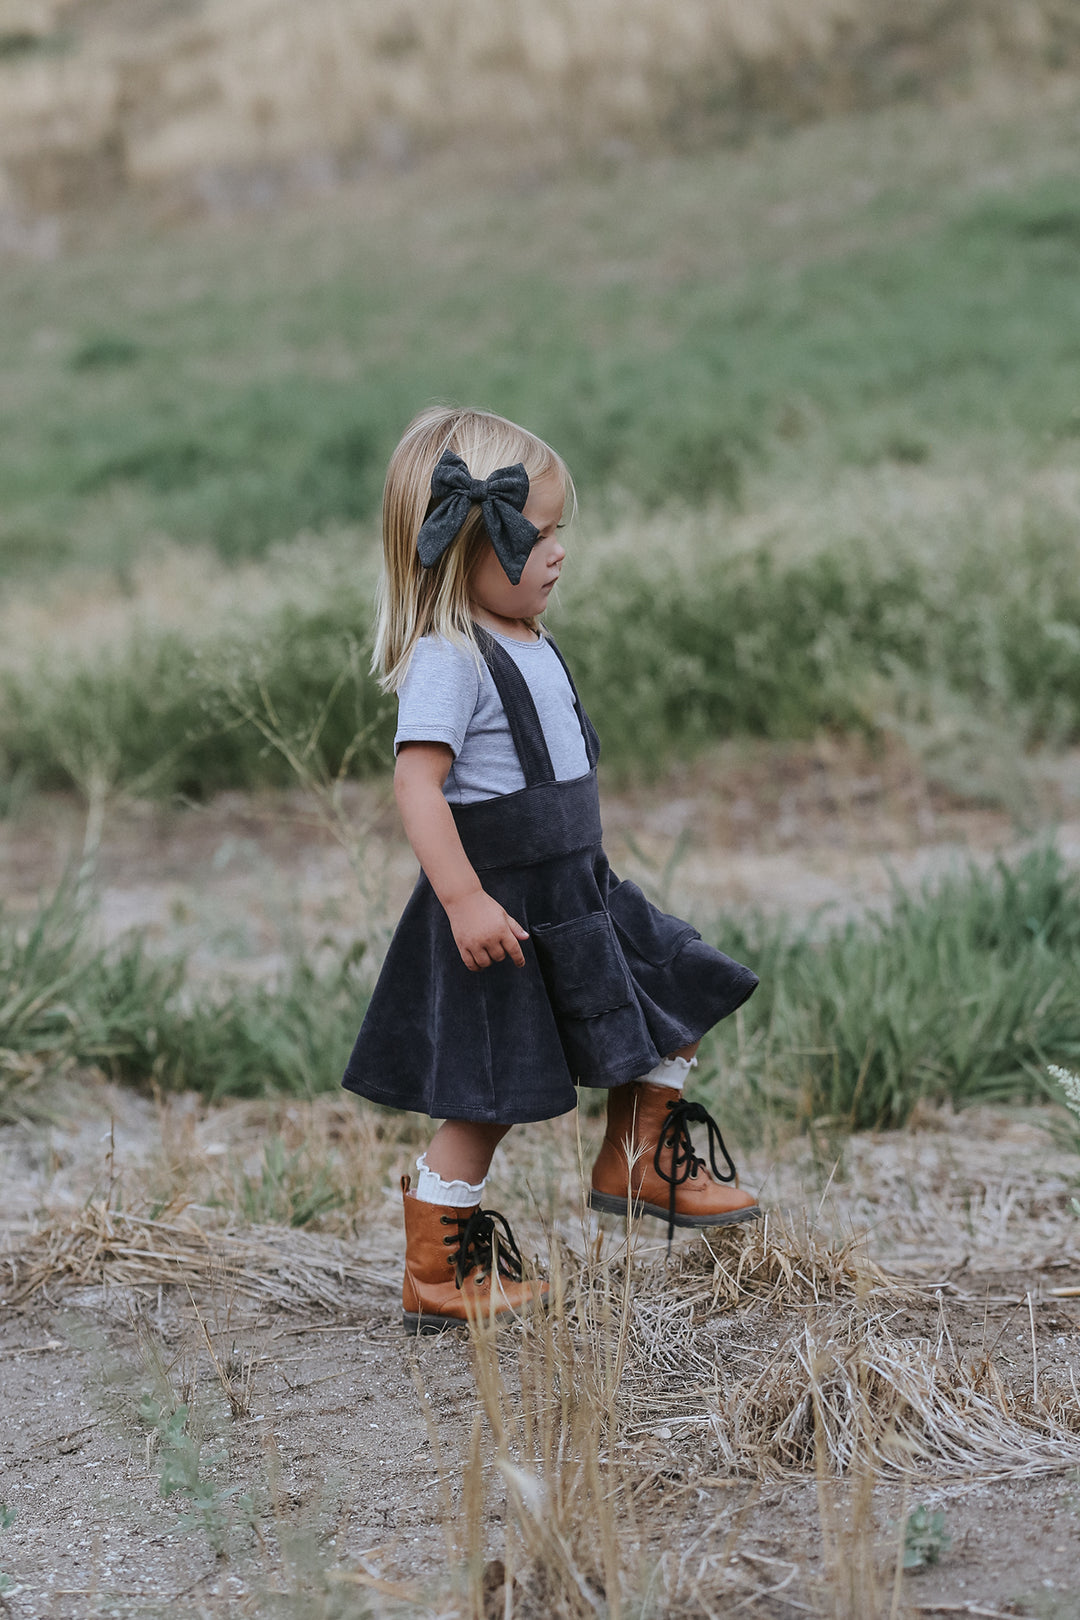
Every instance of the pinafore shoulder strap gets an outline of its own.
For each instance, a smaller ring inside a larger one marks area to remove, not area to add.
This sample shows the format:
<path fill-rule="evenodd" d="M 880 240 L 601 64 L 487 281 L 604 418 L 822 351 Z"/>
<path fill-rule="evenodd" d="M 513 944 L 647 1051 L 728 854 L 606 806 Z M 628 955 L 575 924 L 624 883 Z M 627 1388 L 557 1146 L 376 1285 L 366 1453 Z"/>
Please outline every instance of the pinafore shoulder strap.
<path fill-rule="evenodd" d="M 555 772 L 534 701 L 525 678 L 509 653 L 481 626 L 477 625 L 478 643 L 501 700 L 527 788 L 555 781 Z M 545 637 L 567 674 L 591 770 L 599 756 L 599 742 L 596 733 L 583 709 L 570 672 L 555 642 L 549 637 Z"/>

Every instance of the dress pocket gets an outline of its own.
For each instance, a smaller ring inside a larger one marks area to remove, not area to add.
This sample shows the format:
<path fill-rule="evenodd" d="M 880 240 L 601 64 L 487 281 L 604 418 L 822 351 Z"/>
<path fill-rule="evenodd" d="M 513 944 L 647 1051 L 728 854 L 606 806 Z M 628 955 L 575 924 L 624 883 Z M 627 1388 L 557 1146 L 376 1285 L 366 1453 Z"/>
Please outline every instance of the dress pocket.
<path fill-rule="evenodd" d="M 690 940 L 700 939 L 700 934 L 692 925 L 655 907 L 635 883 L 623 879 L 609 891 L 608 902 L 612 918 L 621 942 L 643 960 L 659 968 L 667 965 Z"/>
<path fill-rule="evenodd" d="M 606 912 L 595 912 L 557 924 L 535 924 L 530 931 L 549 995 L 558 1013 L 573 1019 L 592 1019 L 627 1005 L 632 1000 L 633 990 L 611 920 Z"/>
<path fill-rule="evenodd" d="M 562 923 L 532 926 L 531 935 L 570 1073 L 577 1083 L 610 1084 L 647 1071 L 657 1059 L 635 992 L 634 985 L 610 916 L 604 911 L 586 914 Z"/>

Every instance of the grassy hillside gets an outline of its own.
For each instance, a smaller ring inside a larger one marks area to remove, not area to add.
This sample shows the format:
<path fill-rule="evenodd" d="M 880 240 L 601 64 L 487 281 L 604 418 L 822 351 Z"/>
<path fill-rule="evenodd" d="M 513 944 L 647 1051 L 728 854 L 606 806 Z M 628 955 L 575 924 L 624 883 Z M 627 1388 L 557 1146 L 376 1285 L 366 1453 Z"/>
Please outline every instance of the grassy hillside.
<path fill-rule="evenodd" d="M 374 512 L 387 451 L 416 404 L 432 397 L 474 398 L 529 422 L 568 452 L 587 501 L 615 486 L 650 506 L 725 496 L 734 506 L 823 471 L 890 461 L 908 465 L 1045 464 L 1077 433 L 1080 203 L 1074 120 L 1068 108 L 1027 118 L 943 112 L 932 125 L 912 109 L 826 127 L 746 152 L 644 165 L 527 194 L 468 192 L 449 203 L 438 176 L 354 196 L 350 205 L 219 234 L 207 229 L 77 255 L 48 267 L 0 268 L 0 573 L 82 557 L 125 562 L 151 533 L 212 543 L 228 558 L 254 554 L 297 532 L 364 520 Z"/>
<path fill-rule="evenodd" d="M 335 204 L 232 228 L 131 235 L 45 266 L 0 269 L 0 573 L 6 578 L 0 742 L 26 782 L 91 781 L 195 791 L 278 778 L 288 767 L 236 718 L 269 693 L 284 730 L 301 737 L 328 705 L 318 742 L 331 769 L 349 752 L 352 769 L 384 758 L 387 713 L 363 675 L 375 509 L 385 456 L 409 414 L 429 397 L 471 398 L 526 420 L 567 453 L 584 497 L 572 568 L 554 623 L 574 658 L 614 760 L 698 747 L 718 734 L 796 735 L 824 726 L 897 726 L 929 748 L 944 728 L 987 757 L 990 734 L 1018 745 L 1080 737 L 1080 600 L 1075 589 L 1080 417 L 1080 215 L 1075 98 L 1032 103 L 1020 96 L 937 111 L 898 108 L 759 141 L 742 151 L 641 163 L 528 191 L 448 188 L 441 169 L 358 189 Z M 303 533 L 321 535 L 235 583 L 198 591 L 211 546 L 232 565 Z M 147 556 L 171 544 L 168 588 L 147 586 Z M 118 581 L 108 608 L 91 575 Z"/>

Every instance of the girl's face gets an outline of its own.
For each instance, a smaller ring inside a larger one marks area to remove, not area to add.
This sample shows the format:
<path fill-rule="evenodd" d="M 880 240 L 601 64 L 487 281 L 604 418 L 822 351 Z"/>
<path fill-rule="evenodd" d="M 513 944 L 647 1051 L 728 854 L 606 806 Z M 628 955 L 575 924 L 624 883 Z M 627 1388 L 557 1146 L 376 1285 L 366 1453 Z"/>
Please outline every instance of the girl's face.
<path fill-rule="evenodd" d="M 522 514 L 540 531 L 517 585 L 512 585 L 489 542 L 484 549 L 470 579 L 470 596 L 473 607 L 498 620 L 516 621 L 541 615 L 546 609 L 551 591 L 558 579 L 566 554 L 557 533 L 565 502 L 565 493 L 562 480 L 555 472 L 532 482 Z"/>

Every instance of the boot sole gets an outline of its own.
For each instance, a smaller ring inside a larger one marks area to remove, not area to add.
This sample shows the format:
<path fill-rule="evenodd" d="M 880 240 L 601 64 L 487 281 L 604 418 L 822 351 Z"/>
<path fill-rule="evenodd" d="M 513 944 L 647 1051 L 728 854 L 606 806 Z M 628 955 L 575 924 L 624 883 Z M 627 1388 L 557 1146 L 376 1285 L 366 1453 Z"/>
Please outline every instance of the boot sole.
<path fill-rule="evenodd" d="M 404 1332 L 410 1336 L 433 1335 L 449 1330 L 466 1330 L 469 1324 L 467 1319 L 422 1312 L 415 1313 L 402 1310 Z M 512 1308 L 505 1308 L 493 1314 L 496 1325 L 507 1325 L 512 1321 L 521 1321 L 524 1313 Z M 538 1299 L 543 1309 L 548 1309 L 548 1297 L 546 1293 Z M 487 1312 L 481 1312 L 481 1319 L 487 1320 Z"/>
<path fill-rule="evenodd" d="M 674 1225 L 682 1228 L 704 1229 L 723 1225 L 744 1223 L 759 1219 L 764 1215 L 761 1207 L 755 1204 L 732 1211 L 705 1216 L 690 1216 L 675 1214 Z M 598 1212 L 617 1215 L 625 1218 L 630 1208 L 630 1199 L 590 1190 L 588 1201 L 589 1207 Z M 639 1200 L 633 1202 L 632 1213 L 635 1217 L 643 1214 L 652 1216 L 667 1222 L 671 1219 L 668 1208 Z"/>
<path fill-rule="evenodd" d="M 403 1325 L 405 1333 L 412 1336 L 437 1334 L 452 1329 L 464 1329 L 468 1325 L 466 1320 L 426 1313 L 414 1313 L 403 1311 Z"/>

